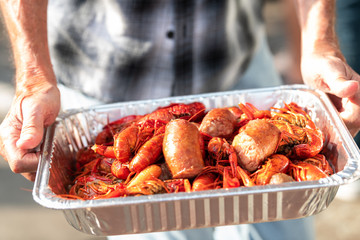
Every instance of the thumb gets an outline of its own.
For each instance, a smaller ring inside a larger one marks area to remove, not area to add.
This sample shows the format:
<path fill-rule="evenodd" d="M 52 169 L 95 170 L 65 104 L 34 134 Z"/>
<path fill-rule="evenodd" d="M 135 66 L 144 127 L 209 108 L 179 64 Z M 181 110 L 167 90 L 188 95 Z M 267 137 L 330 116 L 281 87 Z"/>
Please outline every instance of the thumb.
<path fill-rule="evenodd" d="M 41 113 L 30 106 L 26 107 L 23 107 L 23 113 L 22 111 L 23 117 L 23 122 L 20 137 L 16 144 L 17 147 L 23 149 L 32 149 L 39 145 L 42 139 L 44 130 L 44 122 L 43 117 Z"/>
<path fill-rule="evenodd" d="M 359 89 L 359 82 L 355 80 L 347 80 L 346 78 L 342 77 L 338 77 L 330 81 L 327 82 L 327 83 L 329 87 L 329 91 L 330 93 L 335 95 L 338 97 L 342 98 L 346 98 L 351 97 L 355 95 Z"/>

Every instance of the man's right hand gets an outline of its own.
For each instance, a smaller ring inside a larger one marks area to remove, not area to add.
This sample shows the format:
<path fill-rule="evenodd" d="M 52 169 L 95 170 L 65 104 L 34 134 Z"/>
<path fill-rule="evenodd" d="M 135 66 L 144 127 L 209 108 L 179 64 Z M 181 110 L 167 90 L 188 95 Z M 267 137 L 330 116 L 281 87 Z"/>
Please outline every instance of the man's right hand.
<path fill-rule="evenodd" d="M 20 88 L 16 89 L 16 93 L 9 111 L 0 126 L 0 154 L 7 160 L 12 171 L 16 173 L 20 173 L 27 179 L 31 181 L 35 181 L 36 172 L 38 163 L 39 153 L 35 149 L 42 141 L 44 131 L 44 127 L 51 125 L 55 120 L 60 109 L 60 94 L 57 86 L 44 81 L 40 86 L 35 84 L 29 88 Z"/>

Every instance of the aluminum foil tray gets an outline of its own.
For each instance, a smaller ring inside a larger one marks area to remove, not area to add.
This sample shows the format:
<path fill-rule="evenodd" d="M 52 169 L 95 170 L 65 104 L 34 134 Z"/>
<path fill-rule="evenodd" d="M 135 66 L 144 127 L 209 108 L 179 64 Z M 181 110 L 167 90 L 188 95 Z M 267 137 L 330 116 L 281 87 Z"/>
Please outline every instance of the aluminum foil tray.
<path fill-rule="evenodd" d="M 360 157 L 359 150 L 355 143 L 326 94 L 311 89 L 303 85 L 292 85 L 281 87 L 213 93 L 144 101 L 127 102 L 73 110 L 61 114 L 54 124 L 46 129 L 45 137 L 42 145 L 37 177 L 34 185 L 33 194 L 34 200 L 44 207 L 63 211 L 67 220 L 75 229 L 89 234 L 101 236 L 188 229 L 228 225 L 274 221 L 306 217 L 319 213 L 327 208 L 334 198 L 340 185 L 346 184 L 356 180 L 360 177 L 359 162 Z M 178 193 L 84 201 L 60 198 L 55 194 L 65 194 L 67 186 L 71 183 L 74 176 L 72 171 L 76 152 L 80 149 L 94 142 L 95 137 L 105 124 L 120 117 L 131 114 L 143 114 L 151 112 L 160 106 L 164 106 L 174 102 L 187 102 L 200 101 L 204 103 L 208 109 L 219 107 L 236 105 L 240 102 L 249 102 L 261 109 L 268 109 L 273 106 L 282 106 L 283 102 L 295 102 L 307 109 L 314 122 L 324 133 L 326 137 L 324 153 L 336 170 L 336 174 L 318 181 L 284 183 L 277 185 L 272 185 L 203 191 L 191 193 Z"/>

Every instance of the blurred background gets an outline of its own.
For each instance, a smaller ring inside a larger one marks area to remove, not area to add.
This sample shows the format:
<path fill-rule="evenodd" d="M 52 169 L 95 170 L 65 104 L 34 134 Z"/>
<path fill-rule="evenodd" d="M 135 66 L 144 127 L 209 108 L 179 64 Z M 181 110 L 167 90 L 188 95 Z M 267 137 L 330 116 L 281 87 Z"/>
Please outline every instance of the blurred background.
<path fill-rule="evenodd" d="M 106 239 L 103 237 L 97 237 L 85 234 L 76 230 L 68 224 L 62 212 L 58 210 L 54 210 L 45 208 L 36 203 L 32 197 L 32 191 L 33 183 L 27 181 L 20 175 L 14 174 L 9 168 L 7 162 L 0 157 L 0 239 L 9 240 L 18 240 L 22 239 L 31 240 L 47 239 L 48 240 L 56 240 L 65 239 L 69 240 L 78 239 L 76 240 Z M 271 49 L 275 56 L 275 63 L 285 80 L 290 83 L 300 83 L 299 70 L 296 66 L 298 62 L 298 49 L 293 47 L 299 40 L 296 25 L 291 20 L 284 21 L 286 14 L 293 14 L 291 7 L 284 2 L 292 2 L 288 1 L 268 0 L 266 4 L 265 13 L 269 41 Z M 315 223 L 317 238 L 315 239 L 322 240 L 328 239 L 337 240 L 358 239 L 360 235 L 360 200 L 346 201 L 336 198 L 325 211 L 315 216 Z M 6 33 L 1 24 L 0 27 L 0 122 L 4 118 L 10 106 L 14 92 L 13 83 L 14 71 Z"/>

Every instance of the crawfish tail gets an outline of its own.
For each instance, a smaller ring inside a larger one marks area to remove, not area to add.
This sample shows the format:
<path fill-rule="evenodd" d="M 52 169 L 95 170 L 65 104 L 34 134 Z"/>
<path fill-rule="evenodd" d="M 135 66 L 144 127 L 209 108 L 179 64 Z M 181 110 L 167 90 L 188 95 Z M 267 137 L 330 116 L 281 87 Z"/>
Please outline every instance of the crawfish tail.
<path fill-rule="evenodd" d="M 165 184 L 161 180 L 157 179 L 152 179 L 154 180 L 147 180 L 143 182 L 138 184 L 139 185 L 134 185 L 130 187 L 127 187 L 126 191 L 128 195 L 150 195 L 155 194 L 168 192 L 167 191 Z"/>
<path fill-rule="evenodd" d="M 140 172 L 135 175 L 129 182 L 127 186 L 127 187 L 131 187 L 139 184 L 147 180 L 151 180 L 157 178 L 161 175 L 162 171 L 160 166 L 154 164 L 147 167 Z"/>
<path fill-rule="evenodd" d="M 130 170 L 138 173 L 148 166 L 154 163 L 158 160 L 161 155 L 162 151 L 162 143 L 164 138 L 164 134 L 160 134 L 153 137 L 149 140 L 143 145 L 140 148 L 137 153 L 134 157 L 130 162 L 129 167 Z"/>
<path fill-rule="evenodd" d="M 130 173 L 130 172 L 129 168 L 127 166 L 117 159 L 115 159 L 111 166 L 111 173 L 116 177 L 120 179 L 126 180 Z"/>
<path fill-rule="evenodd" d="M 136 146 L 137 140 L 138 142 L 139 129 L 136 125 L 132 125 L 130 126 L 124 130 L 118 133 L 114 136 L 114 151 L 116 159 L 117 159 L 123 163 L 129 161 L 130 157 Z"/>
<path fill-rule="evenodd" d="M 116 157 L 115 155 L 113 146 L 106 146 L 102 145 L 94 144 L 91 148 L 93 151 L 103 156 L 110 158 L 114 158 Z"/>

